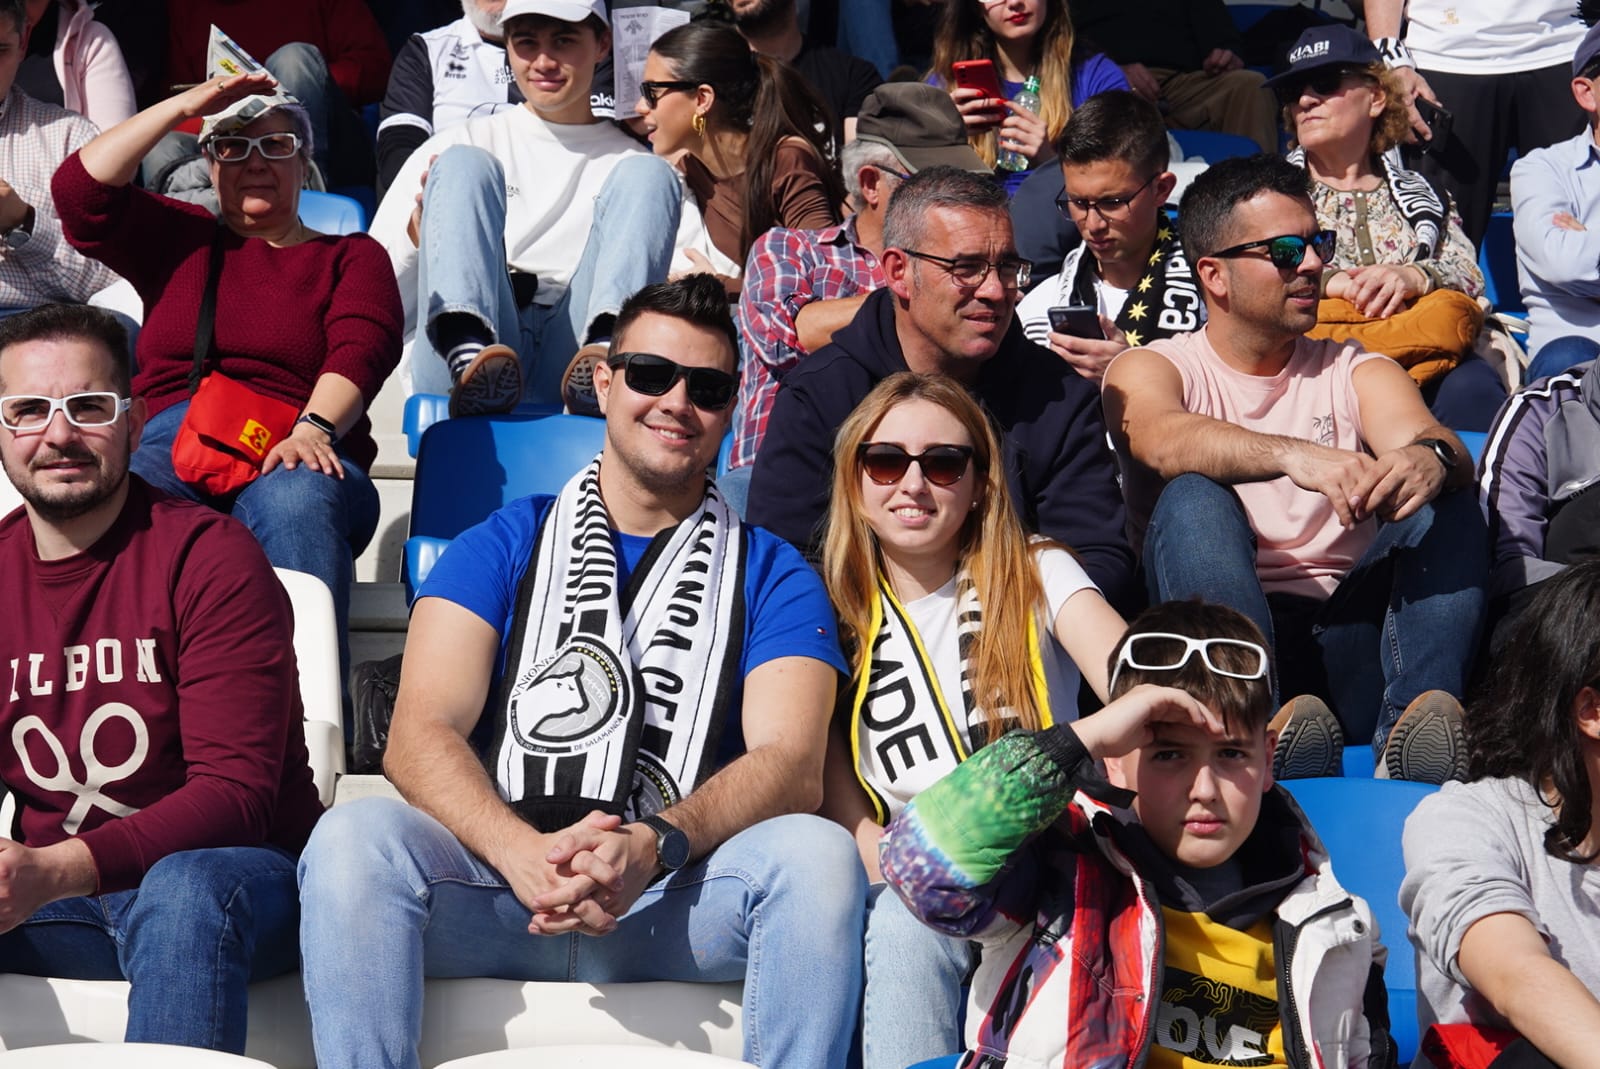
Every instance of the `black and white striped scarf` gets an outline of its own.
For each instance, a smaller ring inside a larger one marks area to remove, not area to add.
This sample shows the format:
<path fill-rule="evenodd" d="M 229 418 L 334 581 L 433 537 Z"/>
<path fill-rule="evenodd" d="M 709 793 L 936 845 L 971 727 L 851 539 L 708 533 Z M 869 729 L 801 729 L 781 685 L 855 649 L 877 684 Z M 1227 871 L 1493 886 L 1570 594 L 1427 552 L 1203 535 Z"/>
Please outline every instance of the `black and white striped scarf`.
<path fill-rule="evenodd" d="M 595 808 L 633 818 L 660 811 L 680 800 L 712 771 L 742 657 L 745 545 L 741 523 L 708 478 L 701 505 L 684 521 L 657 534 L 622 590 L 607 511 L 599 493 L 599 456 L 565 486 L 544 517 L 518 593 L 503 677 L 491 709 L 497 714 L 489 770 L 500 794 L 518 813 L 541 829 L 564 828 Z"/>

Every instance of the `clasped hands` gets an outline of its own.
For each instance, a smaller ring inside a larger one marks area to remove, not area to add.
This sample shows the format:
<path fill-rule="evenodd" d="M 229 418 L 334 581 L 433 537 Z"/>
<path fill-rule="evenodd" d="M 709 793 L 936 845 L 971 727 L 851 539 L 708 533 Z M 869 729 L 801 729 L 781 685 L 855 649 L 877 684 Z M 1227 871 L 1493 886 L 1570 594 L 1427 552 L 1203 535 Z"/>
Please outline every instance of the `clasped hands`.
<path fill-rule="evenodd" d="M 527 930 L 533 935 L 553 935 L 571 932 L 597 936 L 610 933 L 658 871 L 655 835 L 646 825 L 624 824 L 620 817 L 595 810 L 576 823 L 557 832 L 541 833 L 530 828 L 528 838 L 508 846 L 509 861 L 498 866 L 519 900 L 533 913 Z"/>

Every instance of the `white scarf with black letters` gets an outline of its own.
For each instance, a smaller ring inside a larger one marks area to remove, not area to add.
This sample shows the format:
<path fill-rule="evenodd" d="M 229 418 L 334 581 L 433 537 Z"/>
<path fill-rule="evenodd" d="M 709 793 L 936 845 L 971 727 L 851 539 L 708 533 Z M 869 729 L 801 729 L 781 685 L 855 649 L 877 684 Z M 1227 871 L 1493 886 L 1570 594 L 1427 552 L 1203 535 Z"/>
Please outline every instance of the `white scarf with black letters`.
<path fill-rule="evenodd" d="M 701 505 L 684 521 L 657 534 L 622 590 L 618 586 L 618 562 L 599 482 L 599 456 L 565 486 L 543 519 L 517 599 L 503 678 L 491 709 L 496 715 L 489 771 L 502 797 L 535 826 L 548 831 L 571 824 L 595 808 L 633 818 L 660 811 L 680 800 L 711 772 L 738 677 L 744 626 L 744 543 L 740 521 L 708 478 Z"/>
<path fill-rule="evenodd" d="M 973 652 L 983 625 L 982 608 L 973 582 L 964 568 L 957 576 L 955 605 L 963 706 L 959 719 L 947 704 L 930 655 L 909 614 L 895 596 L 886 577 L 879 576 L 879 595 L 862 642 L 869 660 L 856 685 L 852 703 L 850 728 L 856 773 L 882 825 L 893 815 L 890 793 L 904 798 L 948 773 L 988 741 L 988 717 L 973 691 Z M 1036 704 L 1047 728 L 1052 723 L 1036 620 L 1029 616 L 1028 652 Z M 874 754 L 876 769 L 890 781 L 876 784 L 866 773 L 869 764 L 863 752 Z M 998 712 L 1004 721 L 1015 722 L 1008 708 Z"/>
<path fill-rule="evenodd" d="M 1398 153 L 1380 155 L 1376 160 L 1376 169 L 1383 178 L 1402 217 L 1411 229 L 1416 243 L 1411 260 L 1418 263 L 1433 258 L 1442 252 L 1445 230 L 1448 224 L 1446 203 L 1439 192 L 1422 173 L 1400 166 Z M 1289 162 L 1304 168 L 1306 155 L 1304 148 L 1297 146 L 1285 156 Z"/>

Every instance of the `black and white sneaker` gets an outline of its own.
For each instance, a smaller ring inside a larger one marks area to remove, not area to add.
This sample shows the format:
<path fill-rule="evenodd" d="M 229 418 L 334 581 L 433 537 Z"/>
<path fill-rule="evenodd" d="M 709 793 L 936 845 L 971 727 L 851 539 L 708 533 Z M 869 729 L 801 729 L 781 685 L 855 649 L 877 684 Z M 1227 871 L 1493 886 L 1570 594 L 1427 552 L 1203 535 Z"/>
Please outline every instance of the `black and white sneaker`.
<path fill-rule="evenodd" d="M 509 413 L 522 399 L 523 383 L 520 362 L 514 350 L 505 345 L 496 344 L 483 347 L 456 379 L 449 401 L 449 415 L 453 418 L 478 415 Z"/>

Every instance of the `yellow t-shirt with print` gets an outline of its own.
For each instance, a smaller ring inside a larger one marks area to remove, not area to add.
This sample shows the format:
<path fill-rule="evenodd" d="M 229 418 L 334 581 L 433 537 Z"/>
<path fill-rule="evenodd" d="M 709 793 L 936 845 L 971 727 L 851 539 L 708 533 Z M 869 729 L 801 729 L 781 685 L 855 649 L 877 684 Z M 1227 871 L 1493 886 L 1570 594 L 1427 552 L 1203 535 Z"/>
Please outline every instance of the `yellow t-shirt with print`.
<path fill-rule="evenodd" d="M 1150 1050 L 1151 1069 L 1200 1069 L 1212 1066 L 1285 1066 L 1270 917 L 1242 932 L 1213 921 L 1203 912 L 1191 913 L 1163 907 L 1166 941 L 1163 988 Z"/>

